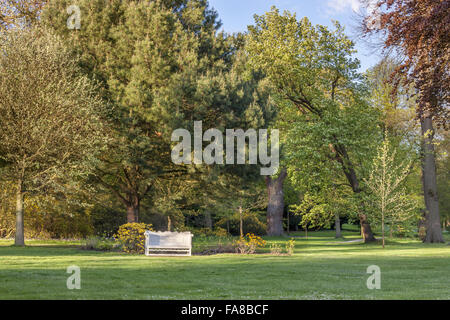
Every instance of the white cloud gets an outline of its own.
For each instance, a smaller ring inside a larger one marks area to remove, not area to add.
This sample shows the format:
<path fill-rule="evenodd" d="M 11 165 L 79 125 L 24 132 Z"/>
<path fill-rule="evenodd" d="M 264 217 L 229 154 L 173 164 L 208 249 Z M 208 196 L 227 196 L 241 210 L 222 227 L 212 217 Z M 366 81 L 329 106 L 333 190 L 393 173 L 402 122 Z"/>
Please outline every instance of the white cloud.
<path fill-rule="evenodd" d="M 353 11 L 357 12 L 361 9 L 361 4 L 360 0 L 328 0 L 328 3 L 327 3 L 330 13 L 334 12 L 335 13 L 341 13 L 345 11 L 350 7 Z"/>

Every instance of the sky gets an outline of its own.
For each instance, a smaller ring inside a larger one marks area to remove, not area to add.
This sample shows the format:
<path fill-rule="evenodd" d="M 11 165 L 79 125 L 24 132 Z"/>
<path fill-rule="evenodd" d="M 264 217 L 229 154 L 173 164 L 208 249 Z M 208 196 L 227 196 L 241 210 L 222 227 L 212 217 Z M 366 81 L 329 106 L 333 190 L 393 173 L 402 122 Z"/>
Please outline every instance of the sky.
<path fill-rule="evenodd" d="M 356 48 L 359 52 L 355 55 L 361 62 L 361 72 L 365 71 L 376 64 L 380 59 L 379 54 L 370 49 L 364 42 L 358 39 L 358 35 L 356 30 L 357 22 L 356 14 L 360 9 L 359 0 L 209 0 L 210 6 L 216 9 L 223 24 L 222 29 L 229 33 L 246 31 L 248 26 L 254 23 L 253 14 L 261 15 L 270 10 L 271 6 L 274 5 L 282 11 L 287 9 L 292 13 L 296 13 L 298 18 L 306 16 L 314 24 L 320 24 L 332 27 L 331 20 L 337 20 L 345 27 L 346 33 L 356 44 Z"/>

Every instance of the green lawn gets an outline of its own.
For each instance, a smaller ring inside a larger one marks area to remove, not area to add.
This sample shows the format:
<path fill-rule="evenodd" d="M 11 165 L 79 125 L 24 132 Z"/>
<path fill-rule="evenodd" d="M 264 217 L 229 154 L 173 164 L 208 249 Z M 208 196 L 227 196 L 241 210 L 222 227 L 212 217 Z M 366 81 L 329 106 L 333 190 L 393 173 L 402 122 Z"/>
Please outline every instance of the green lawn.
<path fill-rule="evenodd" d="M 273 256 L 266 254 L 247 256 L 232 254 L 184 257 L 149 257 L 110 252 L 83 251 L 76 246 L 81 242 L 45 241 L 28 241 L 25 248 L 11 247 L 12 241 L 0 241 L 0 299 L 450 299 L 450 246 L 446 244 L 438 245 L 427 245 L 415 240 L 394 239 L 388 241 L 386 249 L 382 250 L 381 245 L 356 243 L 336 243 L 359 238 L 356 232 L 345 231 L 345 240 L 335 240 L 332 232 L 309 232 L 308 240 L 304 239 L 304 233 L 298 234 L 294 256 Z M 81 290 L 67 290 L 66 285 L 67 275 L 66 270 L 71 264 L 81 267 Z M 365 281 L 370 276 L 366 271 L 369 265 L 378 265 L 381 269 L 381 290 L 368 290 Z M 288 238 L 266 238 L 268 243 L 277 242 L 283 245 Z M 193 247 L 205 244 L 198 242 Z"/>

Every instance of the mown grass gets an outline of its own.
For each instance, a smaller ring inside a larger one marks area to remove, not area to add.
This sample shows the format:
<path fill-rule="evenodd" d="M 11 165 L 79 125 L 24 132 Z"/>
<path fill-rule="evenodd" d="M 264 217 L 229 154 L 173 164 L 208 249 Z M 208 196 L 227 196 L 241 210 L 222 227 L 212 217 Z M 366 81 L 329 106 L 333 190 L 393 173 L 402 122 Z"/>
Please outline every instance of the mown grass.
<path fill-rule="evenodd" d="M 341 242 L 360 238 L 357 232 L 344 231 L 344 239 L 334 239 L 334 232 L 308 232 L 308 239 L 304 239 L 304 233 L 290 234 L 296 237 L 294 256 L 270 256 L 269 243 L 279 243 L 283 248 L 289 237 L 266 238 L 268 243 L 262 253 L 250 256 L 230 254 L 184 257 L 149 257 L 114 252 L 80 251 L 80 241 L 28 241 L 25 248 L 12 247 L 12 241 L 0 241 L 0 299 L 450 299 L 450 246 L 446 244 L 424 244 L 417 240 L 407 239 L 388 239 L 386 248 L 382 249 L 379 244 L 345 243 Z M 81 290 L 68 290 L 66 286 L 67 275 L 66 270 L 71 264 L 81 267 Z M 381 290 L 369 290 L 365 284 L 370 275 L 365 272 L 370 265 L 378 265 L 381 269 Z M 199 239 L 194 240 L 194 249 L 212 245 L 213 239 Z"/>

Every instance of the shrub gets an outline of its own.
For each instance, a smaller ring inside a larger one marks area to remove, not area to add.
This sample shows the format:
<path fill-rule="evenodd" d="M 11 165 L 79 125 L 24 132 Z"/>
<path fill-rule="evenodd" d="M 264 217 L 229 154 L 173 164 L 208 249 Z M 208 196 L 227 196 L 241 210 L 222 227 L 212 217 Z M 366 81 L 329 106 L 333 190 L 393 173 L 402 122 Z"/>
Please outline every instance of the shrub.
<path fill-rule="evenodd" d="M 235 251 L 241 254 L 254 254 L 257 248 L 260 247 L 264 247 L 266 243 L 267 242 L 260 237 L 250 233 L 249 233 L 244 237 L 242 237 L 234 242 Z"/>
<path fill-rule="evenodd" d="M 120 250 L 121 246 L 120 243 L 117 242 L 112 239 L 103 238 L 97 237 L 89 237 L 81 247 L 81 249 L 85 250 L 106 251 Z"/>
<path fill-rule="evenodd" d="M 195 252 L 201 255 L 210 255 L 228 253 L 233 253 L 235 252 L 235 248 L 233 243 L 231 239 L 224 238 L 224 239 L 220 238 L 217 243 L 217 244 L 212 245 L 208 244 L 204 245 L 200 244 L 200 245 L 197 244 L 193 249 Z"/>
<path fill-rule="evenodd" d="M 201 228 L 185 227 L 183 228 L 178 228 L 179 232 L 188 231 L 189 231 L 196 237 L 214 237 L 223 238 L 228 236 L 227 232 L 224 228 L 218 227 L 214 229 L 206 228 Z"/>
<path fill-rule="evenodd" d="M 219 227 L 216 227 L 214 230 L 214 235 L 217 237 L 227 237 L 228 235 L 227 230 L 223 228 Z"/>
<path fill-rule="evenodd" d="M 258 235 L 266 235 L 266 218 L 265 213 L 263 214 L 252 212 L 243 212 L 243 233 L 245 234 L 250 233 Z M 238 213 L 230 217 L 224 217 L 215 224 L 223 228 L 228 228 L 232 235 L 240 235 L 240 218 Z"/>
<path fill-rule="evenodd" d="M 26 217 L 24 221 L 25 225 L 25 238 L 34 239 L 64 239 L 85 238 L 93 234 L 93 230 L 90 215 L 89 209 L 83 208 L 70 198 L 64 200 L 58 199 L 50 195 L 31 195 L 25 197 Z M 5 182 L 0 181 L 0 238 L 13 238 L 15 231 L 15 207 L 14 198 L 15 186 Z"/>
<path fill-rule="evenodd" d="M 131 253 L 144 253 L 145 249 L 145 231 L 148 230 L 152 231 L 152 225 L 143 223 L 128 223 L 119 227 L 117 234 L 115 236 L 119 241 L 121 245 L 124 252 Z"/>
<path fill-rule="evenodd" d="M 282 250 L 281 246 L 277 244 L 271 244 L 270 249 L 270 253 L 274 255 L 280 255 Z"/>
<path fill-rule="evenodd" d="M 295 240 L 296 239 L 292 238 L 286 243 L 286 252 L 288 255 L 292 255 L 294 252 L 295 244 Z"/>
<path fill-rule="evenodd" d="M 110 237 L 114 236 L 117 232 L 120 226 L 127 222 L 126 213 L 124 210 L 114 210 L 114 204 L 110 203 L 107 199 L 102 198 L 102 205 L 97 205 L 91 209 L 91 218 L 92 224 L 94 231 L 94 235 L 102 237 Z"/>

